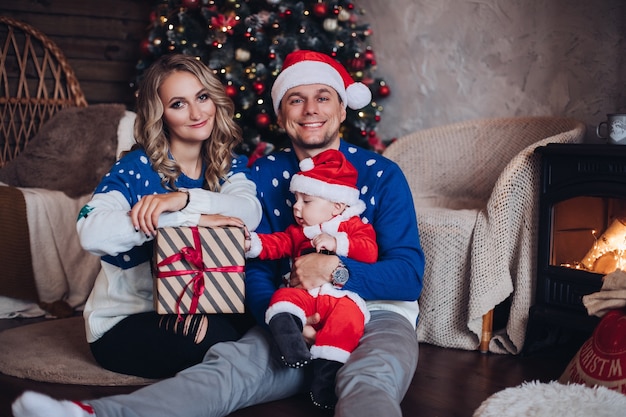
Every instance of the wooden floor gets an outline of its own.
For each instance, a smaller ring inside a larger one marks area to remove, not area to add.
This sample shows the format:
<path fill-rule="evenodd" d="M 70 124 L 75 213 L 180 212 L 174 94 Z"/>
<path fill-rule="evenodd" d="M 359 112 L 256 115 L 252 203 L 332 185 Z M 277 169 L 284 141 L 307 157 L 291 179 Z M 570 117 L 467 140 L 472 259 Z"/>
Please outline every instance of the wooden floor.
<path fill-rule="evenodd" d="M 420 345 L 418 368 L 409 391 L 401 405 L 404 416 L 443 417 L 470 417 L 475 409 L 489 396 L 505 388 L 518 385 L 524 381 L 539 380 L 545 382 L 557 379 L 582 342 L 582 339 L 570 339 L 567 343 L 563 343 L 525 355 L 510 355 L 482 354 L 476 351 L 468 351 L 448 349 L 425 344 Z M 32 389 L 58 398 L 83 399 L 129 392 L 137 388 L 129 387 L 89 387 L 70 385 L 48 384 L 0 375 L 0 417 L 11 416 L 10 404 L 23 390 Z M 235 412 L 231 417 L 250 417 L 267 416 L 278 417 L 329 416 L 312 409 L 307 409 L 306 402 L 301 398 L 294 398 L 284 401 L 257 406 Z"/>

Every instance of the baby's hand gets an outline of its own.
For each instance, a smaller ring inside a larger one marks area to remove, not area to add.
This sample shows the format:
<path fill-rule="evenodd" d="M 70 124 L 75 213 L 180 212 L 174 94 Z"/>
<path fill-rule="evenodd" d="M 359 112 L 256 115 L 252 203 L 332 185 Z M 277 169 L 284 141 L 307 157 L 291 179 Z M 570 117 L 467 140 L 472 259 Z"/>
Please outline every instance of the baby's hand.
<path fill-rule="evenodd" d="M 244 250 L 246 253 L 250 251 L 251 245 L 251 236 L 249 231 L 246 226 L 244 229 L 245 242 L 244 240 Z"/>
<path fill-rule="evenodd" d="M 330 235 L 325 233 L 320 233 L 322 234 L 318 235 L 311 240 L 312 246 L 316 248 L 316 252 L 319 252 L 323 250 L 327 250 L 332 252 L 336 252 L 336 245 L 337 247 L 336 239 Z"/>

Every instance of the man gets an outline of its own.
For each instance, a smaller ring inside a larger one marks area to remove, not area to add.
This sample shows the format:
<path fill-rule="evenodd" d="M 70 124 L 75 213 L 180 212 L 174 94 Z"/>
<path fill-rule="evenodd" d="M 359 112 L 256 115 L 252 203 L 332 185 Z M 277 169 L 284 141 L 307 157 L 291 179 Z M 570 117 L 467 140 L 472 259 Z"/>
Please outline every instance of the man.
<path fill-rule="evenodd" d="M 246 298 L 248 307 L 259 323 L 264 323 L 264 315 L 272 295 L 285 275 L 290 285 L 309 289 L 330 282 L 356 293 L 366 300 L 371 316 L 359 345 L 337 374 L 336 391 L 338 399 L 335 409 L 335 416 L 401 416 L 400 403 L 408 388 L 417 365 L 418 347 L 415 329 L 418 315 L 417 300 L 421 292 L 424 257 L 419 241 L 416 217 L 408 184 L 398 166 L 380 155 L 350 145 L 340 139 L 339 129 L 346 116 L 346 106 L 357 109 L 369 103 L 371 97 L 367 87 L 352 80 L 345 68 L 326 55 L 310 51 L 297 51 L 288 55 L 272 89 L 272 97 L 279 124 L 292 139 L 292 148 L 257 160 L 251 171 L 265 215 L 256 232 L 267 233 L 284 230 L 293 220 L 291 206 L 293 197 L 289 190 L 290 177 L 299 170 L 298 161 L 318 154 L 327 149 L 339 149 L 358 171 L 357 187 L 366 206 L 361 218 L 374 226 L 379 248 L 379 262 L 366 264 L 343 257 L 314 253 L 302 256 L 289 265 L 288 261 L 252 261 L 246 268 Z M 25 393 L 14 405 L 14 416 L 85 416 L 94 414 L 100 417 L 223 416 L 241 408 L 294 395 L 308 386 L 306 369 L 285 367 L 275 356 L 268 330 L 257 325 L 238 341 L 217 344 L 208 351 L 204 361 L 181 372 L 175 377 L 161 381 L 130 394 L 89 401 L 89 405 L 55 401 L 35 393 Z M 310 325 L 303 331 L 310 340 L 315 336 Z M 314 324 L 318 317 L 310 317 L 308 322 Z"/>

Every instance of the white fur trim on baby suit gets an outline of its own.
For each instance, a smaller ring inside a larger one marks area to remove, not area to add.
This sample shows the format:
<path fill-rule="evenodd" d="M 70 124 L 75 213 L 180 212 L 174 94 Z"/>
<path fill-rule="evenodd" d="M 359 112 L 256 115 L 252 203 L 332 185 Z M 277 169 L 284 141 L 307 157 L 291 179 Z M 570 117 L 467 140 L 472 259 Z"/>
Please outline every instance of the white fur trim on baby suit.
<path fill-rule="evenodd" d="M 254 258 L 258 257 L 262 250 L 262 243 L 257 233 L 255 232 L 251 232 L 250 235 L 250 242 L 251 246 L 249 250 L 245 253 L 245 257 L 248 258 Z"/>
<path fill-rule="evenodd" d="M 270 306 L 266 311 L 265 320 L 268 325 L 270 321 L 276 314 L 283 313 L 289 313 L 297 317 L 301 320 L 303 327 L 306 323 L 306 316 L 304 310 L 300 307 L 291 302 L 285 301 L 279 301 Z"/>
<path fill-rule="evenodd" d="M 344 297 L 348 297 L 355 302 L 364 316 L 364 324 L 368 323 L 370 319 L 370 313 L 368 309 L 365 301 L 357 294 L 353 292 L 348 290 L 340 289 L 335 288 L 332 284 L 327 283 L 315 289 L 309 290 L 309 293 L 312 293 L 312 291 L 317 290 L 319 295 L 330 295 L 337 298 Z M 311 295 L 317 296 L 317 294 L 313 294 Z"/>
<path fill-rule="evenodd" d="M 336 242 L 336 248 L 335 253 L 339 256 L 343 256 L 347 257 L 348 256 L 349 248 L 349 242 L 348 238 L 347 233 L 343 232 L 339 232 L 334 235 Z"/>
<path fill-rule="evenodd" d="M 345 363 L 350 356 L 350 352 L 333 346 L 324 345 L 326 346 L 313 345 L 310 349 L 311 357 L 314 359 L 320 358 Z"/>
<path fill-rule="evenodd" d="M 317 225 L 303 226 L 303 233 L 308 239 L 312 239 L 321 234 L 322 232 L 321 227 L 319 224 L 315 224 Z"/>

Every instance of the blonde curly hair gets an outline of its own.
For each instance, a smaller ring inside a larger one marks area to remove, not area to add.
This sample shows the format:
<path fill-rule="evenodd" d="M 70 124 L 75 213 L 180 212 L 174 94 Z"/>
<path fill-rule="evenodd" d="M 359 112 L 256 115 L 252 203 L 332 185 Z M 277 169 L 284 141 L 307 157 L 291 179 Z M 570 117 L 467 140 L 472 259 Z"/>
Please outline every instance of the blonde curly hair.
<path fill-rule="evenodd" d="M 194 57 L 181 54 L 168 54 L 161 57 L 146 70 L 137 95 L 136 108 L 137 115 L 134 126 L 134 132 L 137 144 L 133 148 L 143 148 L 150 160 L 153 167 L 162 177 L 164 186 L 176 190 L 175 181 L 182 174 L 179 165 L 169 157 L 170 146 L 168 129 L 163 120 L 164 108 L 159 96 L 159 88 L 167 77 L 176 71 L 186 71 L 196 76 L 202 85 L 207 89 L 210 99 L 214 102 L 216 109 L 215 123 L 209 138 L 202 144 L 201 157 L 207 168 L 204 174 L 205 188 L 214 191 L 220 191 L 220 180 L 226 180 L 225 176 L 230 169 L 235 147 L 242 143 L 242 130 L 233 119 L 235 105 L 227 95 L 223 85 L 209 67 Z"/>

